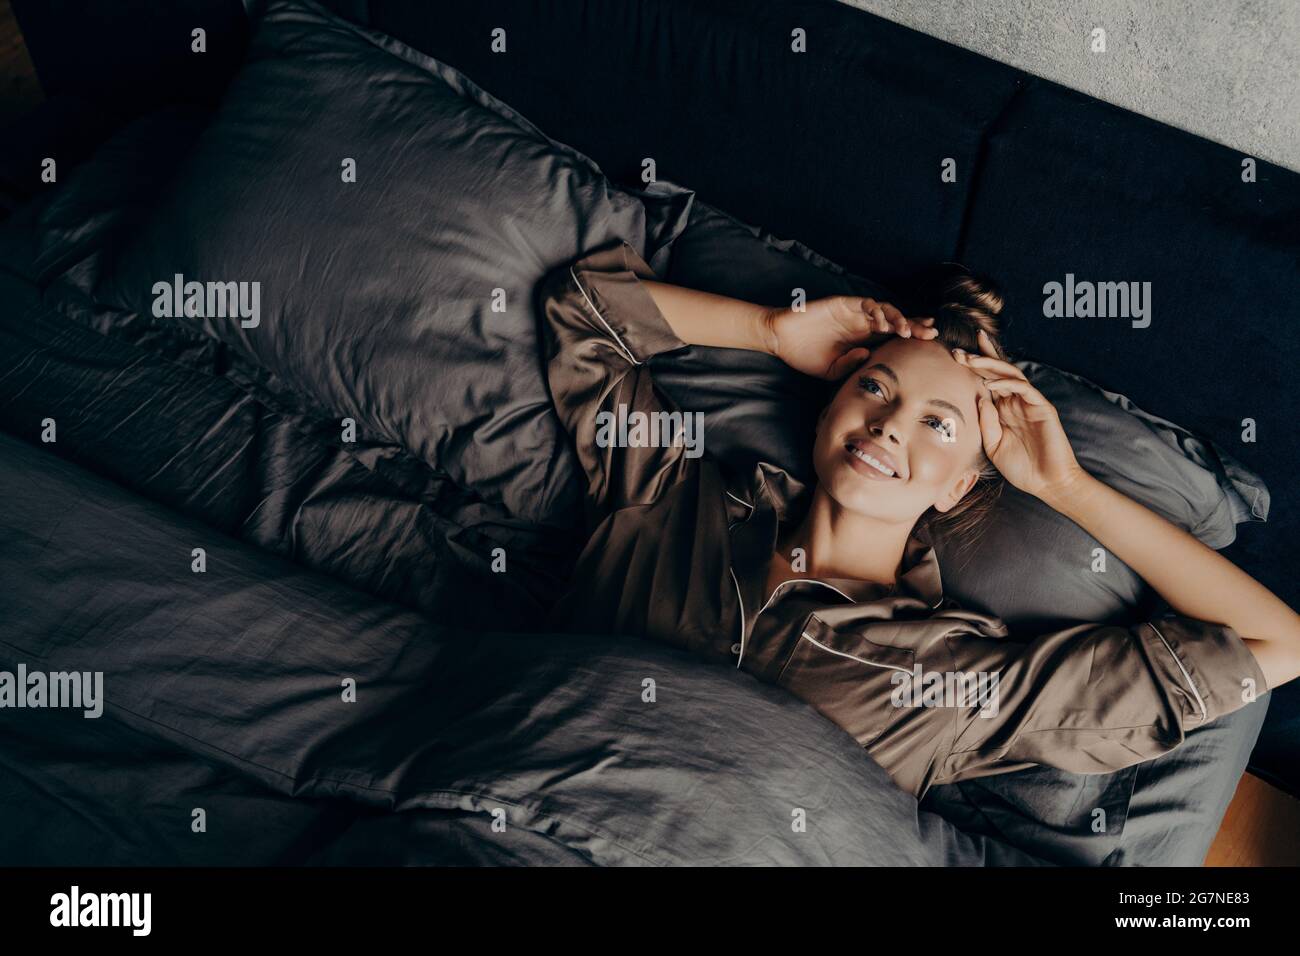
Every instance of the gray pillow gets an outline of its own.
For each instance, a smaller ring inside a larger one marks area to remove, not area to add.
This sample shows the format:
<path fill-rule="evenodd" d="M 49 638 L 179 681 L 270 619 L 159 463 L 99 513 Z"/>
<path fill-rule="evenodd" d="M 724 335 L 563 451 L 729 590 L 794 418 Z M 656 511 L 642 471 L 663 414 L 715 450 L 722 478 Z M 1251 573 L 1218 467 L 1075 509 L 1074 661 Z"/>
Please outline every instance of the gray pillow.
<path fill-rule="evenodd" d="M 1173 423 L 1144 412 L 1119 393 L 1108 392 L 1078 376 L 1039 363 L 1017 361 L 1028 377 L 1057 407 L 1080 463 L 1091 473 L 1218 549 L 1234 541 L 1236 522 L 1267 518 L 1269 499 L 1263 481 L 1208 442 Z M 1008 486 L 978 542 L 959 555 L 947 542 L 935 542 L 946 594 L 964 606 L 997 614 L 1016 632 L 1028 634 L 1081 622 L 1101 622 L 1128 618 L 1149 595 L 1138 574 L 1108 554 L 1105 573 L 1092 572 L 1093 550 L 1101 545 L 1081 528 L 1036 499 Z M 771 358 L 737 350 L 690 348 L 654 359 L 656 382 L 684 408 L 707 413 L 710 450 L 746 469 L 756 460 L 771 460 L 806 481 L 812 478 L 810 459 L 812 427 L 826 395 L 824 389 Z M 666 281 L 770 305 L 788 304 L 794 288 L 804 289 L 809 299 L 842 293 L 892 298 L 886 289 L 850 274 L 799 243 L 777 239 L 695 199 L 685 231 L 674 241 Z"/>
<path fill-rule="evenodd" d="M 576 520 L 581 484 L 545 387 L 533 290 L 545 272 L 589 249 L 621 237 L 661 266 L 666 242 L 683 226 L 691 194 L 659 186 L 643 194 L 615 188 L 588 157 L 552 140 L 455 70 L 380 34 L 368 32 L 301 0 L 271 2 L 219 109 L 141 230 L 104 265 L 94 298 L 155 323 L 172 323 L 226 344 L 237 361 L 265 370 L 264 385 L 312 403 L 318 412 L 355 419 L 359 439 L 397 442 L 515 517 L 566 524 Z M 248 317 L 219 315 L 215 296 L 197 315 L 167 316 L 168 296 L 154 288 L 178 275 L 186 282 L 244 284 Z M 345 160 L 355 160 L 355 182 L 345 182 Z"/>
<path fill-rule="evenodd" d="M 1058 410 L 1079 462 L 1087 471 L 1218 550 L 1235 541 L 1237 521 L 1267 517 L 1268 493 L 1261 480 L 1233 462 L 1231 475 L 1222 462 L 1232 460 L 1179 426 L 1148 415 L 1120 394 L 1107 392 L 1083 378 L 1040 363 L 1018 359 L 1015 363 Z M 964 605 L 997 613 L 1015 629 L 1031 634 L 1074 623 L 1126 619 L 1153 597 L 1139 575 L 1111 554 L 1105 556 L 1105 572 L 1093 572 L 1093 552 L 1102 545 L 1082 528 L 1037 499 L 1008 485 L 976 544 L 960 559 L 940 543 L 936 544 L 946 591 Z M 1243 491 L 1253 499 L 1254 510 L 1246 506 Z M 1215 456 L 1200 460 L 1193 451 Z"/>

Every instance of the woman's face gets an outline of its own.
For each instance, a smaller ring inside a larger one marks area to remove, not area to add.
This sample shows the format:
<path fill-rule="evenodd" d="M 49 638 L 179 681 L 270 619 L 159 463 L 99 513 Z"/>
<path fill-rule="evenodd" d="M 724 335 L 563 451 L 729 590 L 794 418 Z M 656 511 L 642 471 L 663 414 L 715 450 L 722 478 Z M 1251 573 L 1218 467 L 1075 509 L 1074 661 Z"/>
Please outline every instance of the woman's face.
<path fill-rule="evenodd" d="M 975 373 L 957 363 L 948 347 L 935 340 L 893 338 L 874 348 L 867 362 L 847 378 L 819 419 L 814 452 L 814 465 L 820 485 L 841 507 L 887 521 L 912 523 L 931 507 L 946 513 L 976 483 L 981 445 L 977 403 L 983 385 Z"/>

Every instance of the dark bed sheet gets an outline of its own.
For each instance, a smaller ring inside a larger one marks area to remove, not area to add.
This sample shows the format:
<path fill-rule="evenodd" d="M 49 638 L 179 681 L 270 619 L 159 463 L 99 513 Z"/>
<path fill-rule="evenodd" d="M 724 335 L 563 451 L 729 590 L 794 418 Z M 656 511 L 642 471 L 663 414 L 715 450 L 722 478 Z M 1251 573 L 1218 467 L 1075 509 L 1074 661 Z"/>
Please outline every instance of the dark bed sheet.
<path fill-rule="evenodd" d="M 992 840 L 965 835 L 893 785 L 852 739 L 799 701 L 727 668 L 702 668 L 686 654 L 638 640 L 497 634 L 448 628 L 297 567 L 125 490 L 39 447 L 0 435 L 0 493 L 9 504 L 0 541 L 0 669 L 103 672 L 105 706 L 99 719 L 68 711 L 6 710 L 0 717 L 20 731 L 16 743 L 7 733 L 0 754 L 16 781 L 5 786 L 0 846 L 4 858 L 57 863 L 61 852 L 86 863 L 96 845 L 135 863 L 182 856 L 191 864 L 231 858 L 227 840 L 242 837 L 250 856 L 299 856 L 312 842 L 312 861 L 490 862 L 506 859 L 636 865 L 721 864 L 996 865 L 1038 862 Z M 48 804 L 84 816 L 83 845 L 33 846 L 31 836 Z M 99 733 L 129 762 L 92 759 Z M 207 572 L 191 571 L 193 547 L 206 548 Z M 309 816 L 284 799 L 330 803 Z M 207 832 L 191 832 L 193 808 L 206 810 Z M 354 702 L 341 693 L 347 680 L 356 681 Z M 69 719 L 89 724 L 84 735 L 71 732 Z M 802 810 L 807 830 L 791 825 Z M 491 828 L 498 810 L 506 829 Z"/>

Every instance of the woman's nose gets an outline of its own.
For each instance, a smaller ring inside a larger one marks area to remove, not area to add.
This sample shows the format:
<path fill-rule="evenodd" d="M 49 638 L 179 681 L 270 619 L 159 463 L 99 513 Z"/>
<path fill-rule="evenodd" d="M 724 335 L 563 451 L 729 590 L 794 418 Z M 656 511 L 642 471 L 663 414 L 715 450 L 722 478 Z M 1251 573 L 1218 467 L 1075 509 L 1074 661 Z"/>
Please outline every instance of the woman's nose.
<path fill-rule="evenodd" d="M 889 441 L 896 445 L 900 443 L 901 431 L 893 415 L 886 414 L 870 423 L 868 427 L 869 432 L 877 439 L 883 442 Z"/>

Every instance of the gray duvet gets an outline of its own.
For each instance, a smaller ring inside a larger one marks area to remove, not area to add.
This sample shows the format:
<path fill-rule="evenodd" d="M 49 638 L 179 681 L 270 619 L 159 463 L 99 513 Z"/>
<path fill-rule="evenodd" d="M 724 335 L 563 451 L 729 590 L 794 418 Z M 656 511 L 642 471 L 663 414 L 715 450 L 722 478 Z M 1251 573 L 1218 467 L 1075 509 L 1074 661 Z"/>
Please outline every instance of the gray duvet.
<path fill-rule="evenodd" d="M 173 864 L 301 862 L 639 864 L 1021 864 L 1034 859 L 924 813 L 847 736 L 789 696 L 725 669 L 704 668 L 681 654 L 640 641 L 471 632 L 447 627 L 319 577 L 142 499 L 43 449 L 0 436 L 0 493 L 11 506 L 0 546 L 0 671 L 103 672 L 103 714 L 89 719 L 78 710 L 9 710 L 0 789 L 0 858 L 10 862 Z M 194 547 L 205 548 L 207 571 L 192 571 Z M 203 810 L 204 831 L 192 829 L 195 809 Z"/>

